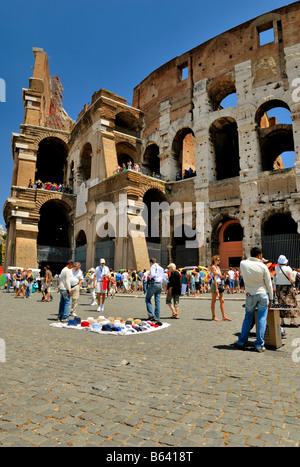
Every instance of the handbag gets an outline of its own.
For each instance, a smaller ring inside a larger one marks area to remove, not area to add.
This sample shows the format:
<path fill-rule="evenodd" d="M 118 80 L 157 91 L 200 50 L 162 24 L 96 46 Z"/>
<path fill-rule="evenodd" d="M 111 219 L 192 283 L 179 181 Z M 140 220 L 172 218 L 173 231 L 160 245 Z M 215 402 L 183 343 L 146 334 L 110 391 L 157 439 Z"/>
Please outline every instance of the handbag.
<path fill-rule="evenodd" d="M 218 290 L 220 294 L 224 292 L 225 290 L 224 286 L 222 285 L 218 285 Z"/>

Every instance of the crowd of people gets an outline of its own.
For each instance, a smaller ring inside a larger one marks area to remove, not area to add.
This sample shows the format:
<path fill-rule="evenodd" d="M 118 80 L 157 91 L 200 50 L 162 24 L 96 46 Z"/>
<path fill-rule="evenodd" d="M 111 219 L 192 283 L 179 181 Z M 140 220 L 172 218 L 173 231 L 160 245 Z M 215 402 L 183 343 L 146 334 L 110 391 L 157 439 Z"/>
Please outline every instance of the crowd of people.
<path fill-rule="evenodd" d="M 63 193 L 72 194 L 73 192 L 72 188 L 70 186 L 60 183 L 58 184 L 54 182 L 46 182 L 44 183 L 39 179 L 35 181 L 34 182 L 31 178 L 29 181 L 28 188 L 37 189 L 41 189 L 51 191 L 59 192 Z"/>
<path fill-rule="evenodd" d="M 300 271 L 291 268 L 286 257 L 282 254 L 274 264 L 263 259 L 261 250 L 253 247 L 250 257 L 240 262 L 240 268 L 229 268 L 228 272 L 220 269 L 220 259 L 219 254 L 213 257 L 209 268 L 199 267 L 177 269 L 175 263 L 170 263 L 166 269 L 162 268 L 154 257 L 150 259 L 149 268 L 143 270 L 123 269 L 115 271 L 107 267 L 104 257 L 100 259 L 99 265 L 84 273 L 79 262 L 69 261 L 59 275 L 53 277 L 50 267 L 46 265 L 44 277 L 38 282 L 31 269 L 18 269 L 15 273 L 7 272 L 6 290 L 8 294 L 12 285 L 14 287 L 15 297 L 30 298 L 32 293 L 39 289 L 42 293 L 42 302 L 53 301 L 52 288 L 53 280 L 57 278 L 60 297 L 58 320 L 64 322 L 76 314 L 81 287 L 85 286 L 91 297 L 91 306 L 97 306 L 97 312 L 104 313 L 105 299 L 113 299 L 116 294 L 131 294 L 139 291 L 144 294 L 146 310 L 150 321 L 160 322 L 160 311 L 161 295 L 166 294 L 166 302 L 172 313 L 170 318 L 179 320 L 179 305 L 180 297 L 187 296 L 199 297 L 200 294 L 211 293 L 211 316 L 213 321 L 220 321 L 215 314 L 215 306 L 218 299 L 223 322 L 232 320 L 225 313 L 224 293 L 245 293 L 245 305 L 246 313 L 240 338 L 236 344 L 239 349 L 246 346 L 253 320 L 254 312 L 257 308 L 257 340 L 255 344 L 258 351 L 263 350 L 267 314 L 270 306 L 276 306 L 280 309 L 281 326 L 285 327 L 285 319 L 290 319 L 290 326 L 299 327 L 294 318 L 299 317 L 300 312 L 298 306 L 296 296 L 299 291 L 300 279 Z M 283 336 L 287 333 L 282 330 Z M 152 303 L 154 297 L 154 308 Z"/>

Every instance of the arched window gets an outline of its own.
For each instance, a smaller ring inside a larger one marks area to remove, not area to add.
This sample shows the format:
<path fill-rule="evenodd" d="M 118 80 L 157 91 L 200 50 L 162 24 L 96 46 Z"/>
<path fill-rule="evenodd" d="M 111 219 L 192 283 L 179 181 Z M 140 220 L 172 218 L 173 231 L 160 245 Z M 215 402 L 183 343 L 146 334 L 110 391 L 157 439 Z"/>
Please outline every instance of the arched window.
<path fill-rule="evenodd" d="M 122 168 L 123 163 L 124 164 L 126 168 L 129 161 L 131 162 L 132 166 L 133 166 L 135 162 L 137 162 L 138 157 L 136 149 L 130 144 L 126 142 L 121 142 L 116 144 L 116 148 L 118 161 L 118 165 Z"/>
<path fill-rule="evenodd" d="M 160 166 L 159 151 L 159 147 L 155 144 L 151 144 L 147 146 L 147 147 L 144 154 L 143 166 L 145 169 L 149 174 L 149 175 L 156 174 L 160 174 Z"/>
<path fill-rule="evenodd" d="M 291 113 L 289 107 L 285 102 L 278 100 L 270 100 L 263 104 L 258 110 L 256 114 L 256 121 L 258 129 L 261 153 L 261 166 L 263 171 L 267 171 L 293 167 L 295 162 L 295 155 Z"/>
<path fill-rule="evenodd" d="M 238 176 L 240 171 L 239 154 L 238 129 L 236 121 L 230 117 L 221 118 L 212 123 L 210 130 L 210 136 L 213 148 L 215 159 L 216 179 L 221 180 Z"/>
<path fill-rule="evenodd" d="M 79 177 L 79 181 L 83 182 L 88 180 L 91 178 L 91 174 L 92 152 L 92 147 L 90 143 L 86 143 L 83 147 L 80 155 L 79 162 L 79 171 L 78 169 Z"/>
<path fill-rule="evenodd" d="M 124 111 L 126 112 L 121 112 L 116 115 L 115 120 L 115 131 L 131 135 L 131 136 L 138 137 L 140 136 L 141 126 L 141 125 L 138 120 L 131 112 L 128 112 Z"/>
<path fill-rule="evenodd" d="M 190 175 L 196 176 L 195 169 L 195 148 L 194 141 L 195 139 L 193 131 L 189 128 L 183 128 L 177 132 L 172 144 L 172 151 L 174 156 L 177 161 L 177 174 L 176 179 L 179 180 L 190 177 Z"/>
<path fill-rule="evenodd" d="M 38 148 L 36 166 L 36 180 L 40 179 L 44 183 L 49 182 L 59 184 L 65 183 L 65 175 L 68 153 L 68 149 L 66 143 L 60 139 L 55 137 L 47 137 L 40 142 Z"/>
<path fill-rule="evenodd" d="M 211 82 L 208 87 L 208 93 L 213 111 L 221 110 L 225 108 L 237 105 L 237 97 L 235 83 L 229 79 L 223 79 L 221 80 L 219 79 L 214 82 Z"/>
<path fill-rule="evenodd" d="M 273 262 L 277 262 L 279 256 L 284 255 L 287 257 L 289 264 L 292 268 L 299 268 L 300 250 L 300 236 L 297 230 L 298 225 L 291 216 L 290 213 L 279 212 L 273 214 L 262 223 L 262 248 L 264 257 Z"/>

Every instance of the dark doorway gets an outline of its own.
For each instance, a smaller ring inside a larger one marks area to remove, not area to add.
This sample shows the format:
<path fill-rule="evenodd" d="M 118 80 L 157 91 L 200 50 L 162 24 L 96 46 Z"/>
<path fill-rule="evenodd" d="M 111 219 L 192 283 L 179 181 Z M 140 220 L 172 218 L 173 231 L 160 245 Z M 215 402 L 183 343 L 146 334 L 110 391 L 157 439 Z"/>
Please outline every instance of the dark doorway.
<path fill-rule="evenodd" d="M 68 153 L 67 147 L 65 143 L 58 138 L 52 137 L 48 137 L 41 141 L 39 145 L 37 156 L 36 169 L 36 180 L 40 179 L 44 183 L 49 182 L 59 184 L 64 184 L 66 166 Z"/>

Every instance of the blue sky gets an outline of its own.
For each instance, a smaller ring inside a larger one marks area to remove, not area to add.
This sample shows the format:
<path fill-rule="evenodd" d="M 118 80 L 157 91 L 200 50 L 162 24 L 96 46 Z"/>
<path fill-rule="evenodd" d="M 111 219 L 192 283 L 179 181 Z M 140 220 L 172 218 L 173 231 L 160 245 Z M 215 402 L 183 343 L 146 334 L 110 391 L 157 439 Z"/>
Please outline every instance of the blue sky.
<path fill-rule="evenodd" d="M 210 2 L 199 0 L 123 0 L 106 1 L 100 0 L 71 1 L 67 0 L 43 2 L 42 0 L 15 0 L 11 2 L 1 2 L 0 57 L 0 78 L 6 81 L 6 102 L 0 102 L 0 225 L 4 225 L 2 214 L 2 207 L 10 192 L 13 164 L 11 152 L 11 132 L 18 132 L 23 119 L 22 88 L 27 86 L 34 62 L 32 47 L 41 47 L 49 54 L 50 75 L 59 75 L 65 88 L 63 106 L 72 118 L 76 119 L 84 104 L 90 102 L 92 94 L 97 90 L 104 88 L 123 96 L 131 103 L 133 88 L 154 70 L 166 62 L 217 35 L 227 30 L 264 13 L 291 3 L 283 0 L 245 1 L 231 0 Z"/>

